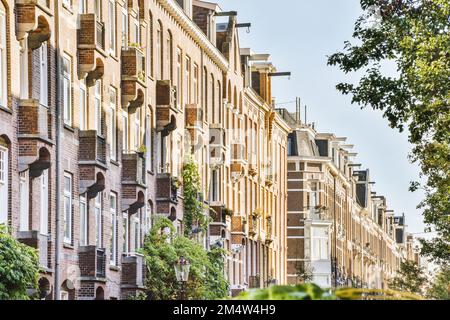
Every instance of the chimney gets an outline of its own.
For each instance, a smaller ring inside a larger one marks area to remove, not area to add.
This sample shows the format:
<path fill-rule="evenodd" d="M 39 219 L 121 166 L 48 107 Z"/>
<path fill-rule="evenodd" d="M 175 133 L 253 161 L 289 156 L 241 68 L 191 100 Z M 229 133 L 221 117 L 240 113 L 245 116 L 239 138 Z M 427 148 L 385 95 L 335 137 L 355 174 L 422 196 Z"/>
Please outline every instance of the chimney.
<path fill-rule="evenodd" d="M 194 0 L 192 8 L 192 19 L 196 24 L 203 32 L 216 47 L 216 20 L 215 13 L 221 10 L 218 5 L 211 3 L 207 3 Z"/>

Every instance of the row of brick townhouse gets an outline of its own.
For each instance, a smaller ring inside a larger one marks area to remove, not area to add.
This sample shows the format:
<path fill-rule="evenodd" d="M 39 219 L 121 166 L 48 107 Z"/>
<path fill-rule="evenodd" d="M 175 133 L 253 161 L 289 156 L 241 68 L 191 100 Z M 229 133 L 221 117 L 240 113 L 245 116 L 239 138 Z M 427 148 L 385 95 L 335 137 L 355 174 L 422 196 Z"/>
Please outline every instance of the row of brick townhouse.
<path fill-rule="evenodd" d="M 230 295 L 252 287 L 261 287 L 286 281 L 286 174 L 286 146 L 289 127 L 274 111 L 271 94 L 271 74 L 276 70 L 268 61 L 268 55 L 257 55 L 239 46 L 237 17 L 234 12 L 223 12 L 218 5 L 202 1 L 144 0 L 46 0 L 2 0 L 0 10 L 1 45 L 0 162 L 0 223 L 7 224 L 17 239 L 39 250 L 39 258 L 43 271 L 38 282 L 42 298 L 75 299 L 122 299 L 143 290 L 146 270 L 144 259 L 138 252 L 155 216 L 171 218 L 179 233 L 183 232 L 182 164 L 187 154 L 194 156 L 201 175 L 204 201 L 211 206 L 204 214 L 214 217 L 207 233 L 199 237 L 206 247 L 220 245 L 227 249 L 226 274 L 230 284 Z"/>
<path fill-rule="evenodd" d="M 207 231 L 195 237 L 207 248 L 221 245 L 227 252 L 225 273 L 230 284 L 230 296 L 244 290 L 294 282 L 298 262 L 312 261 L 316 281 L 330 286 L 332 274 L 337 274 L 340 280 L 349 278 L 382 283 L 394 273 L 403 254 L 400 250 L 401 224 L 386 209 L 385 199 L 372 197 L 368 171 L 354 171 L 347 151 L 336 136 L 316 133 L 312 128 L 298 124 L 285 112 L 276 112 L 272 95 L 272 78 L 285 74 L 277 72 L 268 54 L 257 54 L 239 45 L 239 29 L 249 25 L 237 22 L 237 12 L 224 12 L 217 4 L 196 0 L 0 0 L 0 223 L 6 224 L 18 240 L 37 249 L 42 270 L 38 290 L 44 299 L 123 299 L 143 291 L 147 269 L 143 256 L 138 253 L 156 216 L 164 216 L 171 220 L 179 233 L 184 233 L 182 167 L 187 156 L 193 157 L 198 166 L 202 185 L 202 199 L 208 206 L 204 214 L 212 218 Z M 331 257 L 335 258 L 338 273 L 331 273 Z M 306 210 L 310 203 L 324 210 Z"/>
<path fill-rule="evenodd" d="M 287 262 L 288 283 L 296 283 L 306 275 L 312 277 L 314 282 L 326 287 L 350 286 L 367 288 L 386 289 L 388 280 L 394 276 L 403 259 L 409 259 L 413 248 L 408 242 L 404 216 L 394 216 L 393 210 L 388 210 L 386 198 L 374 193 L 368 169 L 360 169 L 361 165 L 353 162 L 353 158 L 357 154 L 351 150 L 355 147 L 346 143 L 347 139 L 333 134 L 316 132 L 314 125 L 306 124 L 301 121 L 299 109 L 296 113 L 291 113 L 284 109 L 277 109 L 278 113 L 289 123 L 293 131 L 288 135 L 288 198 L 287 239 L 288 243 Z"/>

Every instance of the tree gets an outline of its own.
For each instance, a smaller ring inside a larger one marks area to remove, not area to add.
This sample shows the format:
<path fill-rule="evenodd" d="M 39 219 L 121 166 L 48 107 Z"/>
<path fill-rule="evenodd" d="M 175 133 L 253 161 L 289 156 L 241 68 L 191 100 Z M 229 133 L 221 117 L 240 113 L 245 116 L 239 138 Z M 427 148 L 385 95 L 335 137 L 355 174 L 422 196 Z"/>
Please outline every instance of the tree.
<path fill-rule="evenodd" d="M 25 300 L 30 298 L 27 294 L 27 289 L 36 289 L 39 275 L 39 262 L 36 250 L 15 240 L 7 231 L 5 226 L 0 225 L 0 300 Z"/>
<path fill-rule="evenodd" d="M 353 36 L 359 44 L 353 46 L 349 41 L 345 42 L 344 52 L 339 52 L 329 57 L 328 64 L 339 67 L 344 73 L 364 72 L 358 84 L 341 83 L 336 86 L 341 93 L 352 96 L 352 103 L 382 111 L 391 127 L 403 131 L 406 127 L 409 131 L 409 140 L 413 147 L 410 157 L 411 161 L 419 163 L 425 183 L 411 182 L 410 191 L 416 191 L 419 187 L 425 190 L 425 198 L 417 207 L 422 209 L 427 231 L 435 231 L 437 236 L 430 240 L 421 239 L 421 253 L 439 264 L 447 264 L 450 259 L 450 80 L 450 2 L 446 0 L 359 0 L 364 13 L 356 22 Z M 394 63 L 397 69 L 396 76 L 389 75 L 385 67 L 387 62 Z"/>
<path fill-rule="evenodd" d="M 215 248 L 208 252 L 198 243 L 182 235 L 177 235 L 171 221 L 165 218 L 160 218 L 155 221 L 154 226 L 146 238 L 144 247 L 142 251 L 146 259 L 146 263 L 149 271 L 146 281 L 146 286 L 152 299 L 159 300 L 172 300 L 177 299 L 181 288 L 176 279 L 174 267 L 181 255 L 190 262 L 190 269 L 189 280 L 186 287 L 186 292 L 188 299 L 204 300 L 210 300 L 223 298 L 227 296 L 228 292 L 228 284 L 224 276 L 224 260 L 225 254 L 222 249 Z"/>
<path fill-rule="evenodd" d="M 427 297 L 432 299 L 441 300 L 450 300 L 450 267 L 446 266 L 441 269 L 436 276 L 427 293 Z"/>
<path fill-rule="evenodd" d="M 406 292 L 418 295 L 423 295 L 423 288 L 427 280 L 427 279 L 423 274 L 423 270 L 418 264 L 410 260 L 406 260 L 401 263 L 400 268 L 396 277 L 391 280 L 388 284 L 390 289 Z"/>
<path fill-rule="evenodd" d="M 197 233 L 206 231 L 209 219 L 204 213 L 206 208 L 202 200 L 203 196 L 201 190 L 201 181 L 197 166 L 192 157 L 189 157 L 183 166 L 183 187 L 184 223 L 185 228 L 184 231 L 185 236 L 190 237 L 192 236 L 193 230 L 195 227 Z"/>

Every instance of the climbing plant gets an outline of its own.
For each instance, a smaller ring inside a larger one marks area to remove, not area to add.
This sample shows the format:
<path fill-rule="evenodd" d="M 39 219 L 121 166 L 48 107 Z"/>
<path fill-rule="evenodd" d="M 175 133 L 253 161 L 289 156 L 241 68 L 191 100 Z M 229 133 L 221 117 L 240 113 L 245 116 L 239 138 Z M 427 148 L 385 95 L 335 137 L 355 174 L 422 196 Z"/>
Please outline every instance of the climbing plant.
<path fill-rule="evenodd" d="M 183 220 L 184 226 L 184 233 L 186 237 L 191 237 L 195 228 L 197 232 L 206 231 L 209 221 L 209 217 L 205 213 L 207 206 L 202 202 L 203 196 L 201 188 L 201 180 L 197 165 L 190 156 L 185 162 L 183 166 L 183 180 L 184 216 Z"/>

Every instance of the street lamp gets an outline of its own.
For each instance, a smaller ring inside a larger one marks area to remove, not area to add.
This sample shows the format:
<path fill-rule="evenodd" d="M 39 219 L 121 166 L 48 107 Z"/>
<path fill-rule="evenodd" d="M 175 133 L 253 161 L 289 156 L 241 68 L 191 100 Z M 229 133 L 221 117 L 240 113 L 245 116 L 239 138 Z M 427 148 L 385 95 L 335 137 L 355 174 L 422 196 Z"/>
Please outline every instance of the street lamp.
<path fill-rule="evenodd" d="M 178 262 L 174 265 L 176 278 L 181 285 L 180 300 L 186 300 L 185 293 L 185 285 L 188 280 L 189 277 L 190 265 L 189 261 L 187 260 L 182 256 L 181 256 Z"/>

